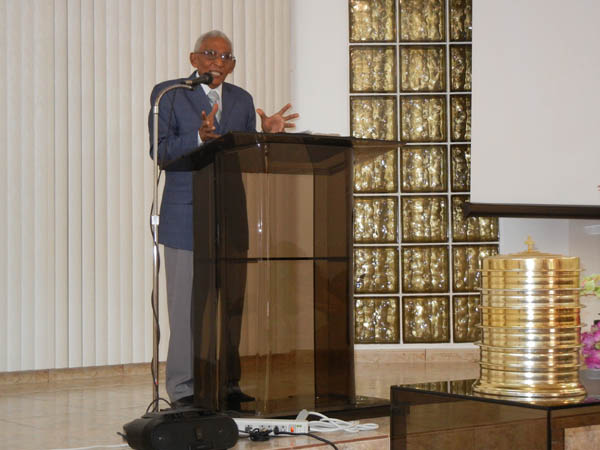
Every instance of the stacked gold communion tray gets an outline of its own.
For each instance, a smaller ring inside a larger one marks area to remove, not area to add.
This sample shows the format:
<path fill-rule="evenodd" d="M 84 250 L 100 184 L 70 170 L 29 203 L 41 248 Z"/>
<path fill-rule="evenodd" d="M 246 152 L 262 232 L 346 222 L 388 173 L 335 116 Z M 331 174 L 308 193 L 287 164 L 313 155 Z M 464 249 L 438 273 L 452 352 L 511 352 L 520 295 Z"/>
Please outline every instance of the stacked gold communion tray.
<path fill-rule="evenodd" d="M 580 353 L 580 327 L 579 279 L 580 271 L 579 258 L 543 253 L 534 250 L 533 241 L 529 238 L 527 251 L 517 254 L 492 256 L 484 259 L 482 269 L 481 317 L 482 339 L 478 344 L 480 348 L 480 378 L 473 387 L 474 392 L 496 396 L 508 396 L 533 399 L 555 399 L 583 397 L 586 391 L 579 381 Z"/>

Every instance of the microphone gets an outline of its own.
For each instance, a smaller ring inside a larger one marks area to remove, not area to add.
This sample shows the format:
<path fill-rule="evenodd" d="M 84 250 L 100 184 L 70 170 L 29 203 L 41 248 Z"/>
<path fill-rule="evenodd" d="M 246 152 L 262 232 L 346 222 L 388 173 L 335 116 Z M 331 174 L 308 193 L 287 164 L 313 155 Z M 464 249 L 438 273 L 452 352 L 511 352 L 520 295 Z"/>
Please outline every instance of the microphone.
<path fill-rule="evenodd" d="M 213 81 L 213 77 L 211 73 L 208 72 L 200 75 L 192 79 L 184 80 L 184 84 L 192 87 L 193 88 L 200 84 L 205 84 L 210 85 Z"/>

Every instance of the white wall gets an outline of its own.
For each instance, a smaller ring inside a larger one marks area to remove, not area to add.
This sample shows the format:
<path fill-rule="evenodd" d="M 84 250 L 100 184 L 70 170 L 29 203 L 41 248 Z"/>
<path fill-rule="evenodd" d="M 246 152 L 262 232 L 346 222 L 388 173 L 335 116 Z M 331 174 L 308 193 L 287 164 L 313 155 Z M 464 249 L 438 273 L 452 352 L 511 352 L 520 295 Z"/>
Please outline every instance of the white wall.
<path fill-rule="evenodd" d="M 292 94 L 291 100 L 295 111 L 301 115 L 296 124 L 296 131 L 309 131 L 317 133 L 339 134 L 345 136 L 349 135 L 349 82 L 348 41 L 349 21 L 347 0 L 292 0 L 291 9 L 291 56 L 292 78 L 291 88 Z"/>
<path fill-rule="evenodd" d="M 569 220 L 541 219 L 526 219 L 500 218 L 500 252 L 503 254 L 516 253 L 521 252 L 526 250 L 528 246 L 524 243 L 530 235 L 535 242 L 537 250 L 547 253 L 552 253 L 568 255 L 570 251 L 569 246 Z"/>
<path fill-rule="evenodd" d="M 600 2 L 596 0 L 580 0 L 569 2 L 562 0 L 479 0 L 473 9 L 472 178 L 471 200 L 475 203 L 506 203 L 600 205 L 600 142 L 597 137 L 600 69 Z"/>

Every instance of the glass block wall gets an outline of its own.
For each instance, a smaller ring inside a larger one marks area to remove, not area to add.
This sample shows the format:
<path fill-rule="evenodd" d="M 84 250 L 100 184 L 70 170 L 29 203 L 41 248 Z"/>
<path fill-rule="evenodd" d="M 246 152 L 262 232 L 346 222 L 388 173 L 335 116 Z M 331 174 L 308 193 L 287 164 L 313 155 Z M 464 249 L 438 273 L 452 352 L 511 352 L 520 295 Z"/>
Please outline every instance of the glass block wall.
<path fill-rule="evenodd" d="M 461 205 L 469 199 L 470 184 L 471 86 L 471 0 L 349 0 L 350 120 L 351 133 L 354 137 L 402 141 L 401 147 L 375 159 L 362 159 L 354 164 L 354 272 L 355 342 L 404 344 L 473 342 L 478 339 L 480 265 L 482 257 L 498 253 L 498 220 L 493 218 L 462 218 Z"/>

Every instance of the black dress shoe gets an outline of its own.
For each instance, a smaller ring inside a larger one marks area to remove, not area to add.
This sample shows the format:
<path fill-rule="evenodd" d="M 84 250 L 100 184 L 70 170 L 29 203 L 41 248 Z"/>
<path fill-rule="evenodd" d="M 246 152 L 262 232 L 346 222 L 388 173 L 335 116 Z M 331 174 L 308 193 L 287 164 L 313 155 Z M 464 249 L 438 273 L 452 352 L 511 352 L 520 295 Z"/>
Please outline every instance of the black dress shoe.
<path fill-rule="evenodd" d="M 177 408 L 181 408 L 193 406 L 194 402 L 194 397 L 195 396 L 191 395 L 190 396 L 186 396 L 178 399 L 171 402 L 172 408 L 177 409 Z"/>
<path fill-rule="evenodd" d="M 241 402 L 251 402 L 256 400 L 255 398 L 241 391 L 241 388 L 236 383 L 232 385 L 228 385 L 226 389 L 226 393 L 227 401 L 232 403 Z"/>

